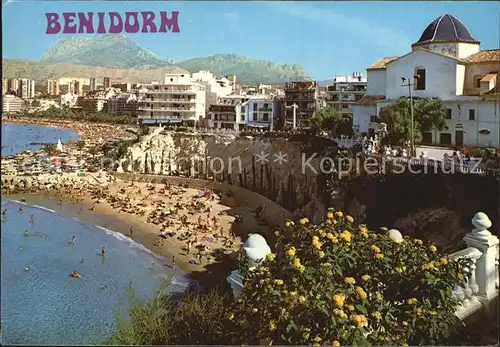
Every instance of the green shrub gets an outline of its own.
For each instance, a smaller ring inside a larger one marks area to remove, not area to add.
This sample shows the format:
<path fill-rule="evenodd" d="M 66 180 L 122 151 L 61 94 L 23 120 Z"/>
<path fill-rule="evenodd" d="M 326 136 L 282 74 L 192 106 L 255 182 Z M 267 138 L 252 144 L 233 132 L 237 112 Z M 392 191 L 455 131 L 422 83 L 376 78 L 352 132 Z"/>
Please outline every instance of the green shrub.
<path fill-rule="evenodd" d="M 226 338 L 225 330 L 223 325 L 225 321 L 224 314 L 227 310 L 228 298 L 216 291 L 200 296 L 187 292 L 177 301 L 170 295 L 166 294 L 166 290 L 170 284 L 170 281 L 163 281 L 161 287 L 155 293 L 151 300 L 144 302 L 137 299 L 132 288 L 128 287 L 129 318 L 125 319 L 119 309 L 116 313 L 117 326 L 115 335 L 105 342 L 109 345 L 150 345 L 173 344 L 189 345 L 204 344 L 221 344 Z"/>
<path fill-rule="evenodd" d="M 275 253 L 269 255 L 262 265 L 247 274 L 244 290 L 227 317 L 235 324 L 231 327 L 233 342 L 247 344 L 263 342 L 277 344 L 313 344 L 354 345 L 365 344 L 388 345 L 431 345 L 445 343 L 458 326 L 459 321 L 454 314 L 458 303 L 452 297 L 452 290 L 463 278 L 461 263 L 449 260 L 438 252 L 434 245 L 389 234 L 385 227 L 379 232 L 370 231 L 363 225 L 355 227 L 352 217 L 330 210 L 325 221 L 319 225 L 313 225 L 304 217 L 297 226 L 289 220 L 282 232 L 276 232 L 278 239 Z"/>

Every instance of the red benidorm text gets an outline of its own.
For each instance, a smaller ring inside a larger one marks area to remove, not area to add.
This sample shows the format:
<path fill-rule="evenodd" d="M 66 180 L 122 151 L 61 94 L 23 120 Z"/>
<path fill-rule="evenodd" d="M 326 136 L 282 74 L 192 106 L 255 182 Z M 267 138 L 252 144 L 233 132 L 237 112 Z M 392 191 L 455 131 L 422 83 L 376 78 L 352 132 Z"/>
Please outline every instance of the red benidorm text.
<path fill-rule="evenodd" d="M 179 11 L 172 11 L 170 18 L 165 11 L 159 12 L 158 26 L 155 22 L 156 17 L 154 12 L 148 11 L 143 12 L 125 12 L 124 18 L 119 12 L 97 12 L 95 17 L 93 12 L 78 12 L 62 13 L 61 16 L 57 13 L 46 13 L 47 25 L 46 34 L 58 34 L 62 32 L 64 34 L 89 33 L 95 33 L 99 34 L 112 33 L 116 34 L 124 32 L 127 33 L 165 33 L 169 32 L 176 33 L 180 33 L 178 21 Z M 106 13 L 109 23 L 105 23 Z M 93 22 L 97 22 L 97 26 L 95 27 Z"/>

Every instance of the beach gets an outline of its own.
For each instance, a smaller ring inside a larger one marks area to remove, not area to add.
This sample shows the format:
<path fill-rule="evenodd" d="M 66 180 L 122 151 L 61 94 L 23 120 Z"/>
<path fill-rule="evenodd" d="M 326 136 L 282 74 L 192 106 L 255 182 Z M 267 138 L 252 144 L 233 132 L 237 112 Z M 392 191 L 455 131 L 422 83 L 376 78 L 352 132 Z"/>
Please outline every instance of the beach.
<path fill-rule="evenodd" d="M 42 189 L 36 194 L 15 194 L 8 198 L 19 200 L 24 199 L 26 203 L 40 205 L 57 211 L 64 215 L 105 227 L 129 237 L 167 260 L 170 267 L 175 259 L 175 268 L 196 281 L 204 288 L 212 288 L 229 289 L 225 279 L 229 272 L 237 268 L 237 253 L 249 232 L 271 234 L 270 226 L 259 225 L 255 211 L 259 206 L 237 203 L 229 197 L 213 198 L 214 192 L 174 186 L 167 188 L 161 183 L 153 184 L 123 181 L 105 173 L 91 173 L 80 183 L 67 183 L 63 180 L 58 189 Z M 104 190 L 98 181 L 112 181 Z M 235 215 L 240 215 L 242 220 L 237 223 Z M 191 251 L 187 250 L 191 242 Z M 166 238 L 159 235 L 163 232 Z"/>

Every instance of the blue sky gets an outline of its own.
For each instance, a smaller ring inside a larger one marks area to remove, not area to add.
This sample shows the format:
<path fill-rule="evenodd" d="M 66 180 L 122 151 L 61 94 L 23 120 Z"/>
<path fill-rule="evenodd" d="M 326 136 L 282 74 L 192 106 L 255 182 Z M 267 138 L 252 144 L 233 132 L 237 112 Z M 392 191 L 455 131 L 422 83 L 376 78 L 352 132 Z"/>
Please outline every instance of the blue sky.
<path fill-rule="evenodd" d="M 212 2 L 113 2 L 89 2 L 19 1 L 4 3 L 2 27 L 3 31 L 3 57 L 31 60 L 38 60 L 52 43 L 68 35 L 46 35 L 45 12 L 105 12 L 116 11 L 122 14 L 126 11 L 179 11 L 180 34 L 128 34 L 132 40 L 161 57 L 173 59 L 177 61 L 220 53 L 240 54 L 251 58 L 300 65 L 315 79 L 321 80 L 356 71 L 364 72 L 367 66 L 381 57 L 405 54 L 410 50 L 411 43 L 416 42 L 427 25 L 443 13 L 453 14 L 464 22 L 476 39 L 481 41 L 481 49 L 499 49 L 500 2 L 294 2 L 232 2 L 228 1 Z"/>

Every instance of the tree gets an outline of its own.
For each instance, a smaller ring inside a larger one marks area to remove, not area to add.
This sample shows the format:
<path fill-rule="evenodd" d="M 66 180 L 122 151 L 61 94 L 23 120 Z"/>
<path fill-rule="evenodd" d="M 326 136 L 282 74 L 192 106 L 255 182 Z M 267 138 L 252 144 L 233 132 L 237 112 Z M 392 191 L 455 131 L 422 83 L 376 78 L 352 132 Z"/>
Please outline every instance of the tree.
<path fill-rule="evenodd" d="M 289 220 L 284 230 L 277 232 L 276 252 L 269 254 L 261 265 L 245 273 L 243 291 L 229 313 L 229 319 L 235 324 L 231 329 L 234 344 L 258 344 L 264 342 L 277 345 L 289 344 L 298 345 L 427 345 L 444 344 L 459 327 L 459 320 L 454 314 L 458 304 L 452 293 L 455 286 L 460 284 L 464 278 L 462 270 L 467 261 L 452 261 L 438 252 L 436 246 L 403 236 L 397 232 L 382 228 L 378 231 L 371 231 L 364 225 L 355 225 L 352 217 L 330 209 L 323 223 L 313 226 L 305 217 L 296 225 Z"/>
<path fill-rule="evenodd" d="M 392 144 L 396 144 L 400 145 L 411 140 L 411 118 L 410 99 L 403 97 L 398 99 L 395 103 L 380 110 L 380 120 L 388 125 L 389 141 Z M 442 130 L 446 128 L 446 110 L 439 99 L 428 99 L 413 100 L 414 112 L 414 138 L 418 141 L 421 137 L 422 133 L 434 130 Z"/>
<path fill-rule="evenodd" d="M 97 155 L 100 151 L 99 147 L 96 145 L 91 147 L 90 146 L 89 153 L 90 154 L 91 154 L 93 159 L 95 159 L 95 155 Z"/>
<path fill-rule="evenodd" d="M 40 107 L 41 105 L 40 101 L 35 99 L 35 101 L 34 99 L 31 103 L 31 106 L 35 108 Z"/>
<path fill-rule="evenodd" d="M 49 156 L 54 153 L 57 153 L 57 146 L 56 144 L 48 143 L 49 144 L 45 144 L 42 146 L 42 150 L 46 152 Z"/>
<path fill-rule="evenodd" d="M 80 156 L 81 158 L 83 148 L 85 147 L 86 143 L 84 140 L 80 140 L 76 142 L 76 146 L 77 148 L 80 152 Z"/>
<path fill-rule="evenodd" d="M 315 111 L 313 116 L 311 119 L 314 127 L 319 130 L 331 130 L 334 136 L 335 136 L 340 123 L 344 122 L 344 117 L 337 111 L 331 108 L 327 107 L 326 108 L 322 108 Z"/>

